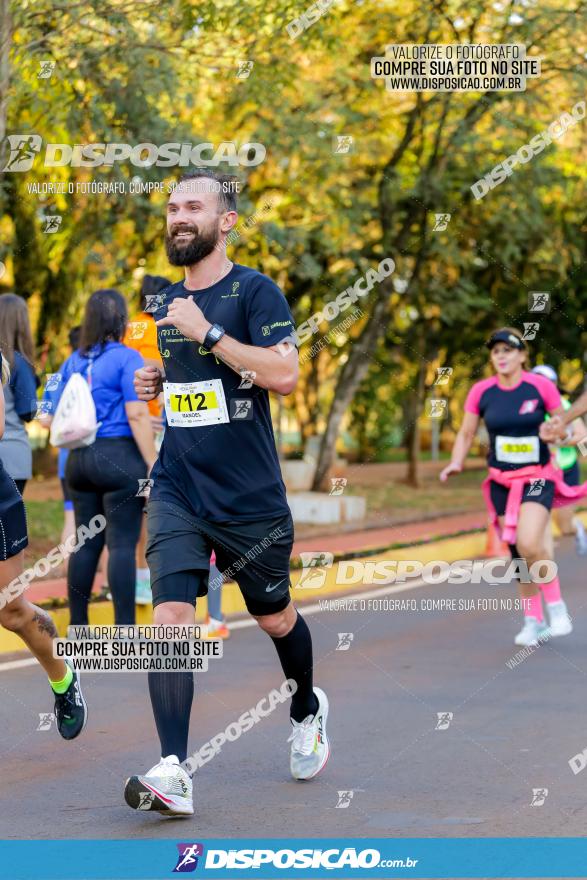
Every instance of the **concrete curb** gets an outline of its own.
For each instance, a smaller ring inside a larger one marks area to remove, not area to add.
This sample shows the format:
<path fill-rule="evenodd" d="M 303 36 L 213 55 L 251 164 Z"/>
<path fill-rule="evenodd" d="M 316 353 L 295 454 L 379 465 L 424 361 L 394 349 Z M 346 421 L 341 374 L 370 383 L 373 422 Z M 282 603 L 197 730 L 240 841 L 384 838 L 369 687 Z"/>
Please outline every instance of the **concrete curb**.
<path fill-rule="evenodd" d="M 302 572 L 299 568 L 292 570 L 292 599 L 302 607 L 304 602 L 314 602 L 318 599 L 351 592 L 361 588 L 364 583 L 336 584 L 336 562 L 346 559 L 374 563 L 393 560 L 397 561 L 414 560 L 423 564 L 440 559 L 450 562 L 463 558 L 473 559 L 484 555 L 486 539 L 485 530 L 472 533 L 456 535 L 400 547 L 391 547 L 373 554 L 367 550 L 362 553 L 337 554 L 333 566 L 326 569 L 323 583 L 317 587 L 298 587 Z M 222 587 L 222 612 L 229 618 L 248 613 L 237 583 L 231 581 Z M 89 620 L 91 625 L 114 625 L 113 605 L 111 601 L 89 603 Z M 0 655 L 24 650 L 22 641 L 18 636 L 0 627 Z M 69 618 L 69 608 L 57 608 L 50 611 L 60 636 L 65 636 Z M 152 606 L 136 606 L 136 623 L 145 625 L 152 623 Z M 195 620 L 202 623 L 207 613 L 207 600 L 199 600 Z M 377 581 L 372 586 L 378 586 Z"/>
<path fill-rule="evenodd" d="M 473 559 L 485 556 L 486 530 L 480 530 L 468 533 L 459 533 L 448 537 L 434 538 L 399 547 L 393 545 L 386 549 L 378 548 L 375 554 L 371 548 L 365 548 L 362 553 L 335 554 L 335 564 L 326 570 L 322 585 L 314 588 L 297 587 L 302 573 L 299 568 L 292 570 L 292 599 L 303 608 L 304 602 L 314 602 L 322 598 L 353 592 L 365 585 L 361 583 L 336 584 L 336 562 L 346 560 L 374 563 L 393 560 L 398 561 L 413 560 L 423 564 L 440 559 L 449 563 L 461 559 Z M 234 581 L 223 585 L 222 598 L 223 613 L 229 618 L 248 613 L 238 586 Z M 114 619 L 112 601 L 90 603 L 89 618 L 91 625 L 113 625 Z M 19 636 L 0 628 L 0 655 L 25 650 Z M 60 636 L 65 636 L 69 618 L 69 610 L 65 607 L 50 610 Z M 136 606 L 136 623 L 144 625 L 152 623 L 152 606 Z M 196 615 L 196 622 L 203 622 L 207 613 L 207 600 L 199 600 Z M 581 511 L 580 518 L 587 527 L 587 512 Z M 386 586 L 386 581 L 376 582 L 371 587 Z M 555 524 L 553 530 L 555 537 L 560 534 Z"/>

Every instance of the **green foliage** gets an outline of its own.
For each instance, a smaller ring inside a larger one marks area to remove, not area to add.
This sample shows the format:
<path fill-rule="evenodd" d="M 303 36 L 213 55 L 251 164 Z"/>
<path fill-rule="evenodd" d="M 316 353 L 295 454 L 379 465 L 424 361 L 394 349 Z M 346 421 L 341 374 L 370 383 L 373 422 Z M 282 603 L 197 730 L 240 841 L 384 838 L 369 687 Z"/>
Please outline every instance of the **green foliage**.
<path fill-rule="evenodd" d="M 585 67 L 574 37 L 586 27 L 584 6 L 571 13 L 563 2 L 524 5 L 520 24 L 509 23 L 510 6 L 486 3 L 410 4 L 340 0 L 296 40 L 289 39 L 285 25 L 309 6 L 296 0 L 202 0 L 88 0 L 82 2 L 14 0 L 8 132 L 39 132 L 44 141 L 136 143 L 258 141 L 267 146 L 267 159 L 257 168 L 241 169 L 243 221 L 270 200 L 272 209 L 239 237 L 229 254 L 270 274 L 284 287 L 297 322 L 305 320 L 386 255 L 393 257 L 402 288 L 378 288 L 361 304 L 366 316 L 303 365 L 300 390 L 284 404 L 296 412 L 306 434 L 323 430 L 335 399 L 349 387 L 357 366 L 369 358 L 369 372 L 352 391 L 347 426 L 366 455 L 381 455 L 397 425 L 405 433 L 407 411 L 421 412 L 423 398 L 415 383 L 424 368 L 426 395 L 437 366 L 452 365 L 459 380 L 449 391 L 457 401 L 487 362 L 483 342 L 495 325 L 528 322 L 527 299 L 529 290 L 551 290 L 554 309 L 540 327 L 537 346 L 543 359 L 556 364 L 582 357 L 585 346 L 586 279 L 584 135 L 574 128 L 478 202 L 471 197 L 471 184 L 572 107 L 584 93 Z M 42 198 L 27 192 L 26 185 L 51 179 L 74 184 L 88 179 L 169 181 L 178 170 L 153 167 L 136 169 L 127 163 L 107 168 L 34 168 L 28 175 L 0 175 L 0 203 L 4 212 L 0 253 L 10 272 L 0 283 L 39 302 L 38 339 L 52 354 L 95 286 L 114 285 L 134 297 L 137 269 L 169 274 L 163 254 L 163 196 L 59 195 Z M 542 60 L 542 78 L 529 81 L 526 93 L 392 94 L 370 76 L 370 59 L 392 42 L 458 42 L 525 42 Z M 42 214 L 61 213 L 62 226 L 55 235 L 43 234 Z M 347 134 L 355 139 L 350 153 L 335 153 L 332 139 Z M 51 79 L 38 79 L 39 61 L 57 63 Z M 436 213 L 452 214 L 446 231 L 433 231 Z M 237 78 L 239 62 L 255 62 L 248 78 Z M 374 317 L 378 301 L 386 305 L 381 318 Z"/>

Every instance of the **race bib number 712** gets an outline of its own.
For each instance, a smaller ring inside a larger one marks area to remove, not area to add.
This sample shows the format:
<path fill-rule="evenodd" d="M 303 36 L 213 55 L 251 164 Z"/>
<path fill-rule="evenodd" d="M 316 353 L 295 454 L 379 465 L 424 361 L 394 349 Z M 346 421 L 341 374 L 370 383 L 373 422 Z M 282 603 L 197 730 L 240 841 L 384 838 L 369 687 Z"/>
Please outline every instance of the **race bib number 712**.
<path fill-rule="evenodd" d="M 229 418 L 221 380 L 217 379 L 191 383 L 164 383 L 163 388 L 167 421 L 170 426 L 179 427 L 197 427 L 228 422 Z"/>

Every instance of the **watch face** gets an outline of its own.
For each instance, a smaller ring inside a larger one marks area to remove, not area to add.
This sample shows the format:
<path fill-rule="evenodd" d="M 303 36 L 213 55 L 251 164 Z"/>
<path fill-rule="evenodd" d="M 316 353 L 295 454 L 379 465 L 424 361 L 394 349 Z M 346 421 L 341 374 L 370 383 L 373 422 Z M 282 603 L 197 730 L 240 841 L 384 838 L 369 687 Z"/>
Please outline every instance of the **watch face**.
<path fill-rule="evenodd" d="M 222 334 L 222 332 L 219 328 L 215 327 L 212 327 L 210 331 L 210 336 L 211 336 L 215 339 L 219 339 Z"/>

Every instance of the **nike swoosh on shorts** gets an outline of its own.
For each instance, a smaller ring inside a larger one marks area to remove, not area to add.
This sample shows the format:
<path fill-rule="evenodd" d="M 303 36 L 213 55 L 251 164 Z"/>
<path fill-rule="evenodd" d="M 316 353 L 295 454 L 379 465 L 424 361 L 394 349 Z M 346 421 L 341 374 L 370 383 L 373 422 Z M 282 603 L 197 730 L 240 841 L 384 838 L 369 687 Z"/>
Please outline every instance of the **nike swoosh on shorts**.
<path fill-rule="evenodd" d="M 270 592 L 277 588 L 286 578 L 282 578 L 278 583 L 272 586 L 267 586 L 266 588 L 266 592 Z"/>

